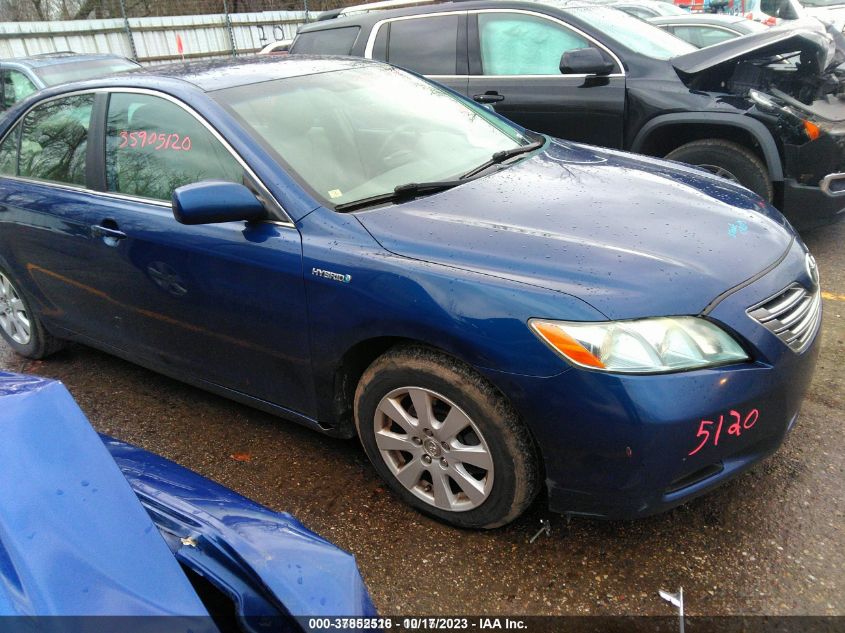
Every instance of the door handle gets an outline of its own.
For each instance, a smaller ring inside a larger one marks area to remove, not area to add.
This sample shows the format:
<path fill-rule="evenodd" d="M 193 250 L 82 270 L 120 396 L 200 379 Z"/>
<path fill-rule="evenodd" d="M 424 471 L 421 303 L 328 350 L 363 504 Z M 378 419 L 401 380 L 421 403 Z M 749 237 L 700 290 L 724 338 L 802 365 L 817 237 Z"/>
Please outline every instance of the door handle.
<path fill-rule="evenodd" d="M 477 94 L 472 97 L 475 102 L 483 104 L 489 104 L 503 101 L 505 97 L 497 92 L 493 91 L 489 91 L 483 94 Z"/>
<path fill-rule="evenodd" d="M 92 236 L 97 237 L 101 237 L 106 244 L 110 246 L 115 246 L 117 242 L 128 237 L 125 233 L 115 228 L 101 225 L 92 225 L 91 230 Z"/>

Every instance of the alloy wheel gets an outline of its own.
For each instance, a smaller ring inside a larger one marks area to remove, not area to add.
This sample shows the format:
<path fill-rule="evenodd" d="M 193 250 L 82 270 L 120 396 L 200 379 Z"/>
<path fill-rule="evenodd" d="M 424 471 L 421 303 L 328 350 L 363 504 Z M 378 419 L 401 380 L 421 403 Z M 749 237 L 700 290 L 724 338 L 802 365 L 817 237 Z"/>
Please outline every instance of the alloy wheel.
<path fill-rule="evenodd" d="M 382 398 L 376 410 L 374 422 L 375 441 L 383 460 L 397 480 L 407 489 L 423 501 L 439 509 L 457 512 L 471 510 L 478 507 L 488 498 L 493 486 L 494 467 L 491 453 L 479 428 L 467 414 L 451 400 L 433 391 L 418 387 L 403 387 L 392 391 Z"/>
<path fill-rule="evenodd" d="M 6 276 L 0 272 L 0 327 L 12 340 L 21 345 L 27 345 L 31 339 L 31 323 L 30 319 L 20 295 Z"/>

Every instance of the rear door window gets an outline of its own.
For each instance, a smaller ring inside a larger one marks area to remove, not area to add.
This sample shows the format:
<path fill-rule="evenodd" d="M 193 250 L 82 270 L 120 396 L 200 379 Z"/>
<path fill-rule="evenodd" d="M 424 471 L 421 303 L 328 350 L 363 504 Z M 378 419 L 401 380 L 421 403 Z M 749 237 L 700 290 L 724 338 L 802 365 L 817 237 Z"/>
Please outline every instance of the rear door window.
<path fill-rule="evenodd" d="M 455 14 L 396 20 L 390 23 L 386 42 L 387 46 L 386 62 L 426 75 L 457 75 L 459 25 L 461 16 Z M 384 25 L 377 36 L 377 41 L 386 27 Z"/>
<path fill-rule="evenodd" d="M 346 27 L 314 31 L 299 34 L 291 48 L 292 53 L 302 54 L 349 55 L 360 31 L 360 27 L 356 26 Z"/>
<path fill-rule="evenodd" d="M 4 175 L 17 176 L 17 171 L 18 145 L 21 125 L 17 124 L 11 131 L 9 131 L 0 146 L 0 175 Z"/>
<path fill-rule="evenodd" d="M 169 201 L 174 189 L 186 184 L 208 180 L 223 180 L 238 183 L 243 183 L 243 168 L 226 147 L 195 117 L 177 104 L 163 98 L 145 94 L 114 93 L 109 100 L 106 136 L 106 183 L 109 191 L 134 196 Z"/>
<path fill-rule="evenodd" d="M 94 94 L 84 94 L 51 100 L 37 106 L 28 113 L 23 121 L 20 142 L 20 156 L 18 170 L 19 176 L 54 182 L 84 186 L 86 182 L 86 155 L 89 129 L 94 100 Z"/>

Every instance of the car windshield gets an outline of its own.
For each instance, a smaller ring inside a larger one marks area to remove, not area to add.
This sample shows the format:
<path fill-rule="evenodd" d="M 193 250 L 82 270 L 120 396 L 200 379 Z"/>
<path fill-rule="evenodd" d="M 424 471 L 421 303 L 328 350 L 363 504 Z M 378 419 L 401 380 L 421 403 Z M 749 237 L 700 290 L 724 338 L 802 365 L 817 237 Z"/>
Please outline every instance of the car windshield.
<path fill-rule="evenodd" d="M 699 50 L 697 48 L 666 31 L 617 9 L 595 5 L 578 5 L 569 0 L 540 0 L 541 4 L 563 9 L 633 52 L 655 59 L 664 60 Z"/>
<path fill-rule="evenodd" d="M 71 61 L 40 67 L 34 70 L 47 86 L 49 86 L 95 78 L 140 68 L 138 64 L 129 60 L 119 59 L 96 59 L 83 61 Z"/>
<path fill-rule="evenodd" d="M 527 144 L 531 141 L 516 128 L 482 107 L 474 105 L 431 83 L 390 66 L 368 65 L 235 87 L 214 92 L 213 97 L 228 108 L 263 146 L 273 152 L 280 163 L 286 165 L 323 201 L 335 205 L 344 205 L 393 192 L 395 188 L 410 183 L 422 183 L 457 178 L 490 160 L 494 153 Z"/>

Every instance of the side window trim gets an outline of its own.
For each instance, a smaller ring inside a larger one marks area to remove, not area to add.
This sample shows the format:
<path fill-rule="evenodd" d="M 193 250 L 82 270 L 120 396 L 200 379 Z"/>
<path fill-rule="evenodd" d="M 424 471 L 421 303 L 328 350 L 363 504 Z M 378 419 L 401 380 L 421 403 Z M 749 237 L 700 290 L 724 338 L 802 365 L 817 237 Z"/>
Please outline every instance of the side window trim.
<path fill-rule="evenodd" d="M 384 19 L 377 22 L 372 28 L 368 37 L 363 56 L 367 59 L 373 59 L 373 53 L 375 42 L 381 28 L 387 28 L 387 35 L 386 50 L 389 51 L 391 33 L 389 26 L 394 22 L 417 19 L 422 19 L 443 16 L 454 15 L 458 16 L 458 36 L 457 46 L 458 56 L 456 60 L 456 67 L 460 70 L 466 69 L 468 74 L 468 65 L 467 55 L 463 54 L 464 50 L 468 51 L 467 24 L 467 11 L 447 11 L 443 12 L 429 13 Z M 443 78 L 455 78 L 466 77 L 467 74 L 457 74 L 455 75 L 424 75 L 428 77 Z M 464 42 L 467 46 L 463 47 Z"/>
<path fill-rule="evenodd" d="M 66 97 L 87 94 L 95 94 L 95 104 L 89 129 L 89 144 L 91 128 L 97 126 L 98 134 L 102 135 L 102 158 L 97 160 L 102 160 L 102 168 L 94 178 L 101 178 L 105 183 L 105 124 L 106 108 L 102 113 L 102 119 L 95 119 L 98 114 L 96 108 L 98 95 L 103 94 L 106 99 L 113 93 L 124 93 L 145 94 L 162 98 L 180 107 L 193 117 L 215 137 L 244 170 L 250 183 L 254 183 L 258 190 L 257 195 L 276 210 L 279 219 L 270 221 L 277 225 L 295 228 L 294 224 L 282 206 L 242 157 L 220 134 L 217 130 L 192 108 L 180 100 L 166 93 L 147 88 L 115 87 L 73 91 L 52 96 L 32 104 L 4 134 L 0 141 L 0 145 L 13 130 L 20 125 L 25 118 L 34 108 L 54 100 Z M 163 201 L 106 191 L 105 187 L 98 189 L 66 183 L 57 183 L 17 176 L 0 175 L 0 178 L 12 178 L 47 186 L 76 191 L 93 193 L 119 199 L 125 199 L 169 208 L 172 204 Z M 86 149 L 86 169 L 92 169 L 90 153 Z M 17 163 L 20 159 L 20 134 L 18 140 Z M 21 172 L 18 163 L 17 173 Z"/>
<path fill-rule="evenodd" d="M 475 36 L 469 40 L 471 49 L 470 59 L 477 62 L 476 69 L 481 70 L 480 51 L 480 34 L 477 26 L 478 22 L 477 15 L 484 13 L 511 13 L 527 15 L 549 21 L 577 34 L 587 40 L 597 48 L 607 53 L 614 62 L 619 71 L 606 76 L 610 78 L 617 78 L 626 76 L 621 59 L 609 48 L 582 30 L 555 17 L 534 11 L 519 9 L 480 9 L 470 11 L 470 25 L 470 34 Z M 553 74 L 549 75 L 511 75 L 507 77 L 517 77 L 526 79 L 537 78 L 547 79 L 552 77 L 563 78 L 582 78 L 588 76 L 584 74 Z M 470 74 L 471 78 L 484 78 L 503 77 L 499 75 Z"/>

